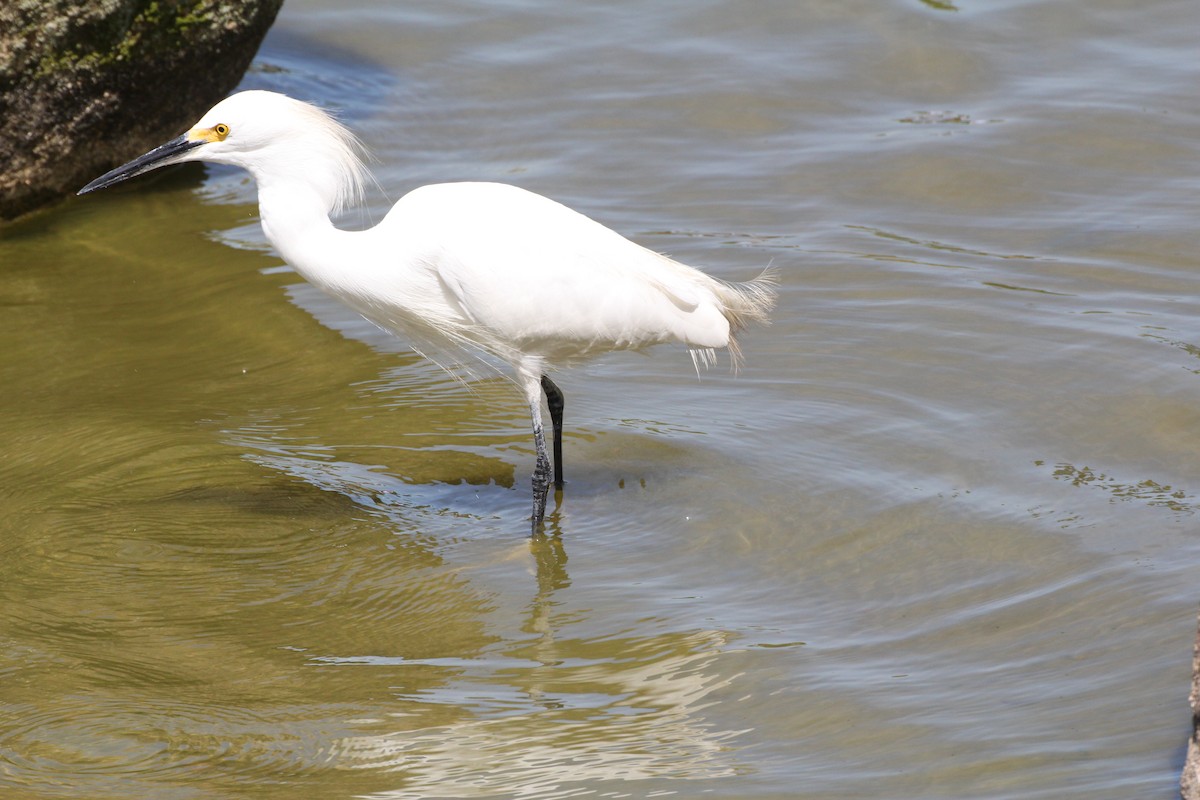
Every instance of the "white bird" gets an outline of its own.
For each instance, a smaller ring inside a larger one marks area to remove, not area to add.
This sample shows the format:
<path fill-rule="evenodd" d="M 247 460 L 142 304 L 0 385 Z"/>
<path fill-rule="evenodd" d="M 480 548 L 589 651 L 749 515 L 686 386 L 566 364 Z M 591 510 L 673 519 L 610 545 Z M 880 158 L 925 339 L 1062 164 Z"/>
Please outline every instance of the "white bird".
<path fill-rule="evenodd" d="M 536 452 L 532 520 L 535 533 L 543 520 L 551 474 L 542 422 L 540 394 L 544 391 L 553 426 L 553 485 L 562 490 L 562 394 L 547 373 L 599 353 L 676 342 L 688 347 L 697 370 L 714 362 L 714 349 L 727 347 L 735 364 L 739 353 L 733 334 L 752 321 L 765 323 L 775 300 L 774 277 L 769 271 L 746 283 L 726 283 L 647 249 L 559 203 L 511 185 L 475 182 L 437 184 L 420 187 L 401 198 L 377 226 L 357 232 L 337 229 L 329 217 L 362 200 L 366 172 L 357 138 L 324 110 L 277 93 L 245 90 L 219 102 L 185 133 L 87 184 L 78 194 L 92 192 L 162 166 L 200 160 L 248 169 L 257 184 L 262 229 L 275 250 L 303 277 L 384 328 L 408 338 L 418 352 L 450 353 L 451 359 L 482 351 L 509 363 L 530 407 Z"/>

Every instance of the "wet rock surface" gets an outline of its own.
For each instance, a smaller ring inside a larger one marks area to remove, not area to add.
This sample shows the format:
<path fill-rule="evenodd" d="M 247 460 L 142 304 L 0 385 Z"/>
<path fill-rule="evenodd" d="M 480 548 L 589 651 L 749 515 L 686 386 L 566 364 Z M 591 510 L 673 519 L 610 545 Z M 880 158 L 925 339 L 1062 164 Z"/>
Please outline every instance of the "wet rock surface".
<path fill-rule="evenodd" d="M 1192 682 L 1189 700 L 1193 715 L 1192 733 L 1188 743 L 1186 759 L 1181 778 L 1181 797 L 1185 800 L 1200 800 L 1200 630 L 1198 630 L 1196 641 L 1193 649 Z"/>
<path fill-rule="evenodd" d="M 0 138 L 0 219 L 11 219 L 72 194 L 88 180 L 175 135 L 238 84 L 284 0 L 249 0 L 245 2 L 146 0 L 97 0 L 85 4 L 69 0 L 19 0 L 0 5 L 0 116 L 6 132 Z"/>

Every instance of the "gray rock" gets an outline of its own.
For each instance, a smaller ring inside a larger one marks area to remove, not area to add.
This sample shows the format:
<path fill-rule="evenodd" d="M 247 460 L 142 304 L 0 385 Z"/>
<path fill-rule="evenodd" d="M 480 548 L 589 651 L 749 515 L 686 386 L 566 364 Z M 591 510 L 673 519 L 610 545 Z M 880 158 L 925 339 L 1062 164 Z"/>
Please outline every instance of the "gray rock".
<path fill-rule="evenodd" d="M 0 149 L 0 219 L 10 219 L 72 194 L 90 179 L 177 134 L 238 84 L 284 0 L 5 0 L 0 5 Z"/>
<path fill-rule="evenodd" d="M 1189 739 L 1186 758 L 1181 778 L 1181 797 L 1185 800 L 1200 800 L 1200 630 L 1197 635 L 1193 650 L 1193 658 L 1192 681 L 1189 701 L 1192 711 L 1192 733 Z"/>

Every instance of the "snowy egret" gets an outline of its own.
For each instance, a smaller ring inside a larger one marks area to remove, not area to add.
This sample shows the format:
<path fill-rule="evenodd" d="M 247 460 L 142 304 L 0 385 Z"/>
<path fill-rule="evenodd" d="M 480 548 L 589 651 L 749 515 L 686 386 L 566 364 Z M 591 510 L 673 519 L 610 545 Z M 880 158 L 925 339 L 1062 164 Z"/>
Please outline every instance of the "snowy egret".
<path fill-rule="evenodd" d="M 367 174 L 356 137 L 323 110 L 277 93 L 245 90 L 219 102 L 185 133 L 87 184 L 78 194 L 96 191 L 162 166 L 200 160 L 248 169 L 257 183 L 262 230 L 276 250 L 303 277 L 384 328 L 407 337 L 418 352 L 459 358 L 466 352 L 485 353 L 509 363 L 530 407 L 536 453 L 532 519 L 535 532 L 543 520 L 551 475 L 541 415 L 541 394 L 545 393 L 553 427 L 553 485 L 561 491 L 563 394 L 547 373 L 596 354 L 672 342 L 685 344 L 697 370 L 714 362 L 714 349 L 726 347 L 735 363 L 739 352 L 733 334 L 751 322 L 765 322 L 776 297 L 770 272 L 744 283 L 728 283 L 641 247 L 595 221 L 543 196 L 506 184 L 465 182 L 423 186 L 403 196 L 377 226 L 361 231 L 339 230 L 329 218 L 361 199 Z"/>

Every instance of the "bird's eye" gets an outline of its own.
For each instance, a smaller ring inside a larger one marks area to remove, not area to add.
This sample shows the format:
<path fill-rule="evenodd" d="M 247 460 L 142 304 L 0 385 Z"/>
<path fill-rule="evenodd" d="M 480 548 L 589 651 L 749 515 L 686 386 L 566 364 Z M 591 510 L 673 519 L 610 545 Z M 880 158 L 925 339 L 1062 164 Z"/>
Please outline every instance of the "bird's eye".
<path fill-rule="evenodd" d="M 230 132 L 230 129 L 228 125 L 221 123 L 214 126 L 213 130 L 219 139 L 220 140 L 224 140 Z"/>

